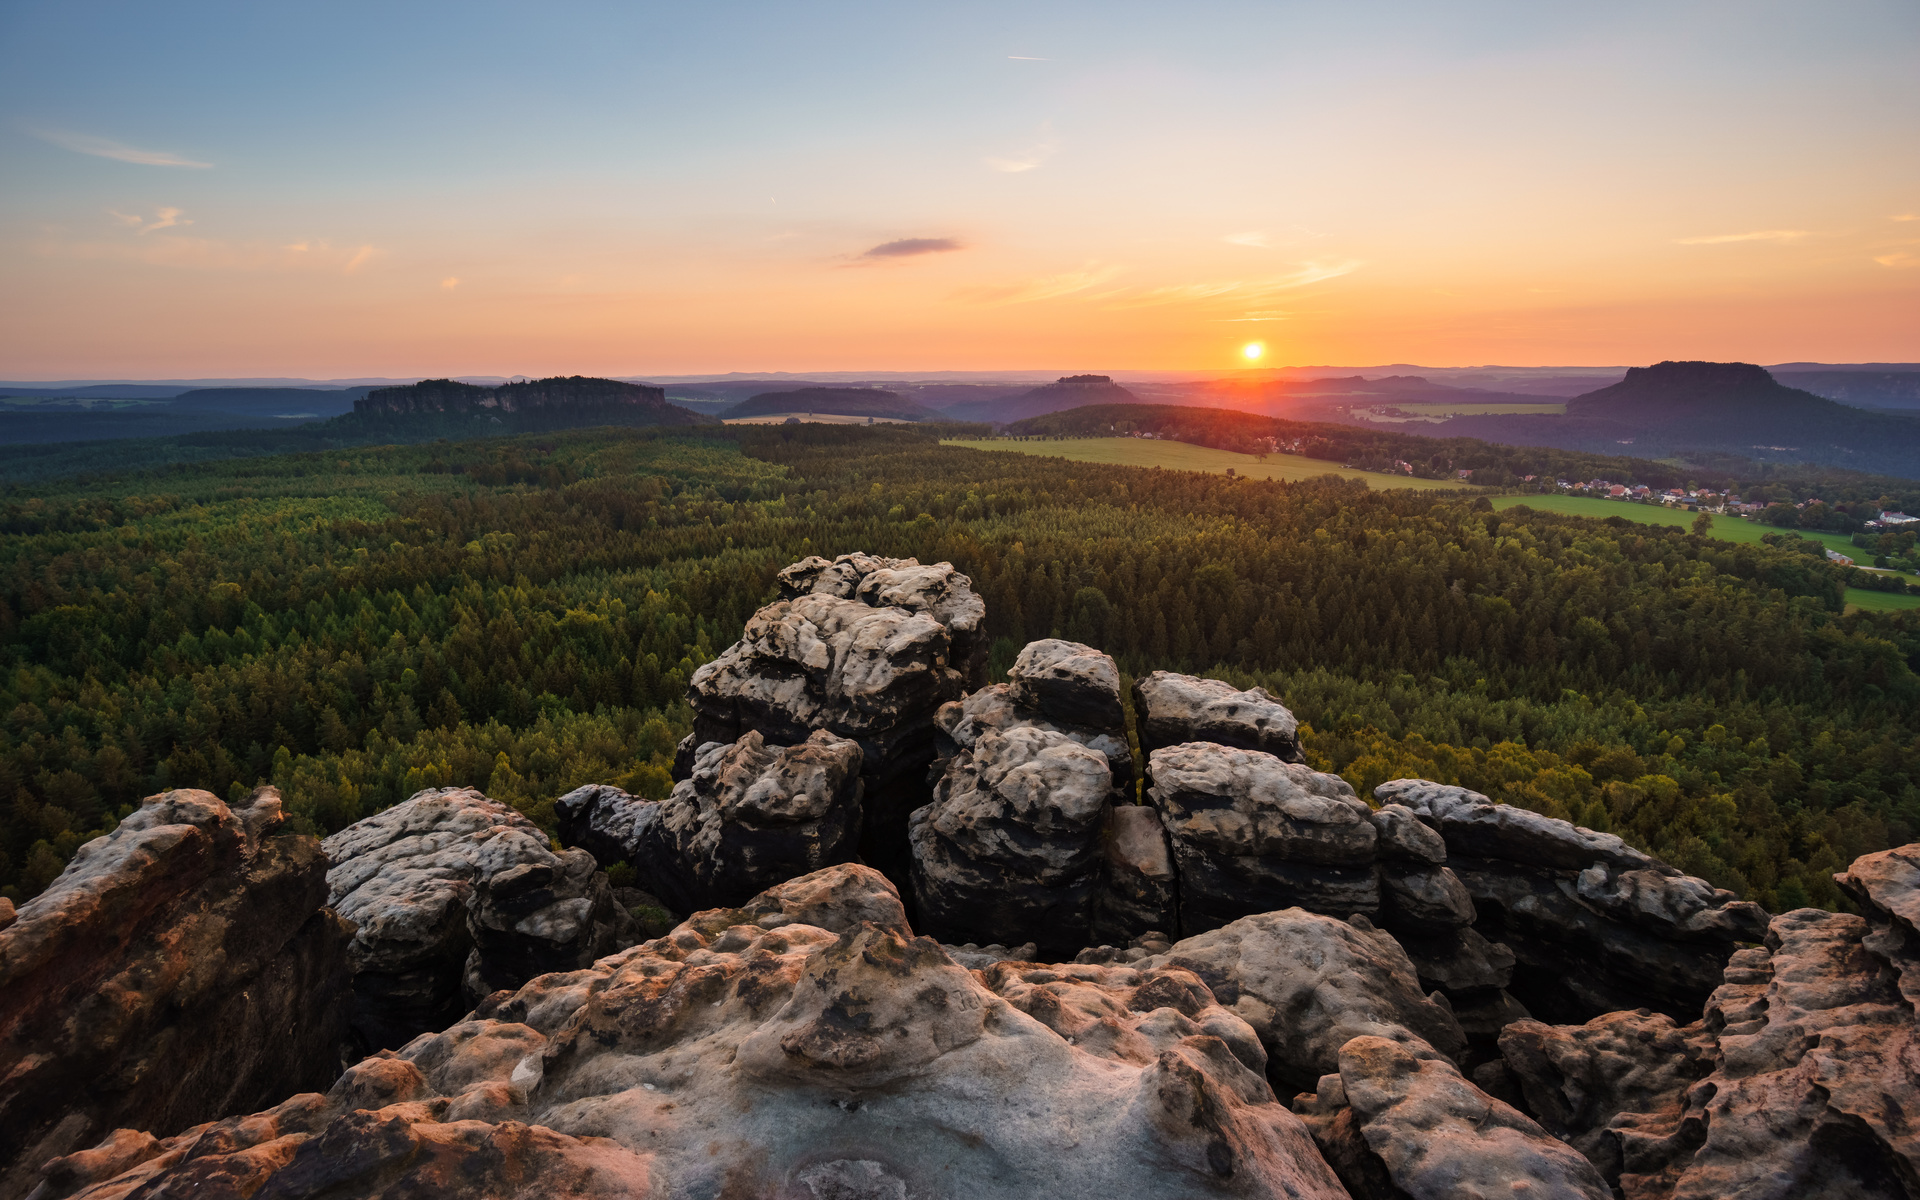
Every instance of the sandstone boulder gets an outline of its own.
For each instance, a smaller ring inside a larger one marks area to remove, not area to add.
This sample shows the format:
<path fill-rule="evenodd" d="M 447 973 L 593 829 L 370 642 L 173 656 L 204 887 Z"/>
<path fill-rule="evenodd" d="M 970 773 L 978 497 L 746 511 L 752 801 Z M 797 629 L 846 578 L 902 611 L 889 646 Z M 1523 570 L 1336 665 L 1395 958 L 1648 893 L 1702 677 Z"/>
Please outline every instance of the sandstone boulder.
<path fill-rule="evenodd" d="M 1447 866 L 1465 887 L 1477 914 L 1476 927 L 1488 940 L 1508 946 L 1518 960 L 1510 990 L 1536 1015 L 1555 1021 L 1582 1021 L 1608 1011 L 1648 1006 L 1689 1021 L 1720 980 L 1722 969 L 1738 944 L 1763 937 L 1767 918 L 1761 909 L 1628 846 L 1621 839 L 1492 801 L 1467 789 L 1420 780 L 1395 780 L 1375 788 L 1376 800 L 1404 805 L 1445 840 Z"/>
<path fill-rule="evenodd" d="M 1248 1022 L 1266 1048 L 1268 1076 L 1285 1095 L 1312 1088 L 1322 1076 L 1337 1071 L 1339 1049 L 1354 1037 L 1375 1036 L 1425 1044 L 1457 1059 L 1465 1049 L 1465 1039 L 1447 1006 L 1422 994 L 1414 968 L 1397 942 L 1362 919 L 1357 923 L 1291 908 L 1241 918 L 1225 926 L 1178 942 L 1166 952 L 1131 964 L 1144 971 L 1168 966 L 1190 971 L 1208 986 L 1218 1002 Z"/>
<path fill-rule="evenodd" d="M 803 743 L 817 729 L 858 742 L 863 753 L 864 809 L 861 856 L 904 886 L 908 876 L 906 816 L 930 797 L 926 771 L 934 753 L 934 712 L 980 682 L 984 670 L 983 603 L 973 594 L 969 579 L 949 566 L 850 553 L 833 561 L 809 557 L 780 574 L 781 598 L 749 618 L 741 640 L 695 672 L 689 687 L 695 727 L 676 759 L 676 779 L 689 777 L 697 749 L 710 742 L 734 743 L 751 730 L 782 746 Z"/>
<path fill-rule="evenodd" d="M 1102 837 L 1102 880 L 1094 911 L 1092 937 L 1095 942 L 1125 944 L 1150 932 L 1179 928 L 1178 878 L 1159 810 L 1149 805 L 1115 805 L 1105 810 Z"/>
<path fill-rule="evenodd" d="M 838 866 L 786 889 L 841 899 L 809 912 L 830 925 L 782 922 L 780 914 L 811 902 L 792 896 L 694 916 L 669 936 L 489 999 L 470 1019 L 355 1067 L 327 1096 L 301 1096 L 272 1112 L 197 1129 L 163 1142 L 131 1135 L 53 1164 L 50 1193 L 99 1200 L 133 1194 L 303 1196 L 481 1195 L 883 1197 L 1271 1197 L 1332 1200 L 1345 1194 L 1298 1119 L 1275 1100 L 1259 1070 L 1259 1040 L 1186 970 L 1000 964 L 981 974 L 959 967 L 934 943 L 898 927 L 846 919 L 882 906 L 883 879 L 863 867 Z"/>
<path fill-rule="evenodd" d="M 1101 862 L 1101 825 L 1111 799 L 1111 778 L 1105 757 L 1062 734 L 1021 725 L 1003 732 L 988 732 L 954 758 L 935 787 L 934 799 L 910 817 L 913 887 L 921 926 L 946 941 L 1034 941 L 1045 955 L 1070 955 L 1089 943 Z"/>
<path fill-rule="evenodd" d="M 1547 1134 L 1537 1123 L 1464 1079 L 1454 1064 L 1418 1042 L 1361 1035 L 1340 1047 L 1338 1072 L 1321 1079 L 1315 1093 L 1296 1101 L 1330 1158 L 1344 1168 L 1343 1179 L 1354 1196 L 1369 1200 L 1403 1196 L 1415 1200 L 1454 1200 L 1458 1197 L 1533 1196 L 1588 1200 L 1611 1200 L 1613 1193 L 1592 1165 L 1575 1150 Z"/>
<path fill-rule="evenodd" d="M 1112 657 L 1083 644 L 1057 639 L 1044 639 L 1026 645 L 1007 672 L 1013 701 L 1061 724 L 1099 731 L 1117 731 L 1124 744 L 1125 716 L 1121 700 L 1119 671 Z"/>
<path fill-rule="evenodd" d="M 587 849 L 605 866 L 624 859 L 635 868 L 645 886 L 671 909 L 681 913 L 738 904 L 767 887 L 855 857 L 862 817 L 862 753 L 857 742 L 820 730 L 795 746 L 772 745 L 755 729 L 732 743 L 710 743 L 700 748 L 691 771 L 664 801 L 648 801 L 604 785 L 588 785 L 556 801 L 562 840 Z"/>
<path fill-rule="evenodd" d="M 28 1193 L 45 1161 L 92 1145 L 118 1126 L 133 1126 L 165 1136 L 221 1115 L 270 1105 L 297 1091 L 327 1086 L 339 1072 L 347 1031 L 347 947 L 353 928 L 326 908 L 326 860 L 316 839 L 288 831 L 277 791 L 263 787 L 232 807 L 205 791 L 177 790 L 150 797 L 110 833 L 83 845 L 59 877 L 0 930 L 0 1197 L 13 1200 Z"/>
<path fill-rule="evenodd" d="M 1321 913 L 1378 915 L 1382 902 L 1374 866 L 1377 836 L 1368 807 L 1344 780 L 1264 753 L 1196 741 L 1153 751 L 1149 795 L 1167 830 L 1179 879 L 1180 932 L 1191 936 L 1249 914 L 1297 906 Z"/>
<path fill-rule="evenodd" d="M 1157 671 L 1134 683 L 1133 695 L 1142 753 L 1150 757 L 1156 750 L 1191 742 L 1206 742 L 1267 753 L 1293 763 L 1302 762 L 1298 741 L 1298 722 L 1292 713 L 1260 687 L 1241 691 L 1222 681 Z"/>
<path fill-rule="evenodd" d="M 605 875 L 585 850 L 551 851 L 547 837 L 530 820 L 473 789 L 426 789 L 409 800 L 341 830 L 322 843 L 333 865 L 326 874 L 330 905 L 358 927 L 349 954 L 353 972 L 353 1026 L 370 1047 L 395 1047 L 426 1031 L 446 1026 L 481 997 L 548 971 L 576 969 L 630 941 L 631 916 L 615 902 Z"/>

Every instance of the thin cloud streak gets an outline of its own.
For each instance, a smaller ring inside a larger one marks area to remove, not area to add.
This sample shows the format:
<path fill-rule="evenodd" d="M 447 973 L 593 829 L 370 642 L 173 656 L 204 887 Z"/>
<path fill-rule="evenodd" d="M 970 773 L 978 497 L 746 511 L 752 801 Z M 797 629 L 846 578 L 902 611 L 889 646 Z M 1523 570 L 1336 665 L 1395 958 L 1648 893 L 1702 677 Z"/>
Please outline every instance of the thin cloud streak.
<path fill-rule="evenodd" d="M 77 153 L 141 165 L 204 169 L 212 167 L 211 163 L 194 160 L 169 152 L 139 149 L 110 139 L 68 131 L 31 128 L 26 132 L 46 142 Z"/>
<path fill-rule="evenodd" d="M 1271 238 L 1269 234 L 1263 231 L 1246 231 L 1225 235 L 1223 239 L 1226 243 L 1263 249 L 1271 247 Z"/>
<path fill-rule="evenodd" d="M 877 245 L 858 255 L 858 260 L 879 261 L 953 252 L 965 249 L 965 245 L 956 238 L 902 238 Z"/>
<path fill-rule="evenodd" d="M 1119 291 L 1100 298 L 1109 301 L 1108 307 L 1118 309 L 1198 302 L 1228 297 L 1243 301 L 1256 301 L 1261 297 L 1302 287 L 1351 273 L 1364 265 L 1359 259 L 1335 263 L 1307 262 L 1291 274 L 1267 279 L 1245 281 L 1239 280 L 1164 286 L 1133 292 Z"/>
<path fill-rule="evenodd" d="M 1766 230 L 1732 234 L 1714 235 L 1675 239 L 1674 245 L 1711 245 L 1761 241 L 1781 242 L 1794 241 L 1810 236 L 1810 231 L 1800 230 Z"/>
<path fill-rule="evenodd" d="M 1082 270 L 1042 277 L 1019 284 L 965 288 L 955 294 L 955 298 L 970 303 L 986 306 L 1001 306 L 1036 302 L 1082 292 L 1106 282 L 1118 274 L 1122 268 L 1109 264 L 1090 264 Z"/>
<path fill-rule="evenodd" d="M 1056 153 L 1059 147 L 1058 141 L 1052 134 L 1050 126 L 1042 126 L 1041 140 L 1018 158 L 987 157 L 984 161 L 991 169 L 1004 173 L 1021 173 L 1035 169 L 1042 165 Z"/>

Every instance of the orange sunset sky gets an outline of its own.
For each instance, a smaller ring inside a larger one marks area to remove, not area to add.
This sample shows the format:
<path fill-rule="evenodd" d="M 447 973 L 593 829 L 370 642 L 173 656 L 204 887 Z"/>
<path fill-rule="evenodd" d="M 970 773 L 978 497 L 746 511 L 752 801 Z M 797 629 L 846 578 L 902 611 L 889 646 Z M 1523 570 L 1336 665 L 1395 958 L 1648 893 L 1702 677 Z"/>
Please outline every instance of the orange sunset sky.
<path fill-rule="evenodd" d="M 1467 4 L 463 5 L 10 4 L 0 9 L 0 270 L 0 377 L 8 380 L 999 369 L 1232 370 L 1251 339 L 1280 364 L 1633 364 L 1665 359 L 1920 361 L 1920 6 L 1832 3 Z"/>

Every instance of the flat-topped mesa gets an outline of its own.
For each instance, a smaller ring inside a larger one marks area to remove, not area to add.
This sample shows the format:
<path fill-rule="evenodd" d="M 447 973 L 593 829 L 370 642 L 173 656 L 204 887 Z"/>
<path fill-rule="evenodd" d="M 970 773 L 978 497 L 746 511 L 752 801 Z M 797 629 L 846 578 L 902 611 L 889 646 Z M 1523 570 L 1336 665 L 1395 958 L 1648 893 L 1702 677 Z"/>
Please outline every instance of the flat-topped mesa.
<path fill-rule="evenodd" d="M 1158 749 L 1190 742 L 1206 742 L 1272 754 L 1290 763 L 1304 762 L 1298 743 L 1298 722 L 1292 713 L 1262 688 L 1239 690 L 1220 680 L 1156 671 L 1134 683 L 1133 700 L 1143 755 L 1151 756 Z"/>
<path fill-rule="evenodd" d="M 682 414 L 691 421 L 699 419 L 694 413 L 668 405 L 663 388 L 609 379 L 572 376 L 511 383 L 491 387 L 469 384 L 447 379 L 426 380 L 415 384 L 374 389 L 354 404 L 357 414 L 477 413 L 508 413 L 540 410 L 555 411 L 570 409 L 632 409 Z"/>
<path fill-rule="evenodd" d="M 22 905 L 0 932 L 0 1195 L 15 1200 L 31 1191 L 45 1161 L 92 1145 L 110 1131 L 127 1125 L 167 1136 L 206 1120 L 273 1104 L 300 1090 L 326 1086 L 337 1076 L 347 1035 L 347 944 L 353 928 L 326 908 L 326 861 L 317 840 L 287 828 L 278 791 L 262 787 L 231 807 L 205 791 L 183 789 L 151 796 L 111 832 L 85 844 L 45 892 Z"/>
<path fill-rule="evenodd" d="M 639 873 L 640 881 L 675 913 L 738 905 L 768 887 L 855 857 L 862 820 L 862 751 L 857 743 L 821 730 L 793 747 L 770 744 L 756 729 L 732 743 L 709 742 L 698 750 L 690 777 L 678 783 L 666 801 L 645 800 L 604 785 L 589 785 L 564 795 L 555 803 L 563 841 L 589 850 L 604 866 L 625 860 Z"/>
<path fill-rule="evenodd" d="M 964 1194 L 986 1200 L 1096 1195 L 1114 1200 L 1192 1200 L 1243 1195 L 1339 1200 L 1347 1196 L 1298 1119 L 1271 1092 L 1262 1035 L 1183 966 L 994 963 L 971 971 L 904 925 L 898 898 L 878 872 L 843 864 L 783 885 L 739 908 L 698 913 L 665 937 L 490 998 L 465 1021 L 354 1066 L 327 1095 L 300 1095 L 271 1111 L 222 1121 L 165 1142 L 130 1131 L 50 1165 L 49 1190 L 79 1200 L 190 1193 L 203 1180 L 242 1180 L 221 1194 L 369 1199 L 378 1196 L 677 1196 L 898 1197 Z M 1355 996 L 1377 1013 L 1394 999 Z"/>
<path fill-rule="evenodd" d="M 614 901 L 608 880 L 589 853 L 578 848 L 554 854 L 544 833 L 528 819 L 472 788 L 432 788 L 327 837 L 324 846 L 333 863 L 326 876 L 332 907 L 359 926 L 351 947 L 354 1030 L 370 1049 L 397 1048 L 421 1033 L 444 1027 L 486 995 L 550 971 L 577 969 L 633 940 L 632 917 Z"/>
<path fill-rule="evenodd" d="M 675 779 L 689 777 L 695 751 L 709 742 L 734 742 L 751 729 L 780 744 L 798 744 L 818 729 L 858 742 L 863 753 L 864 814 L 860 856 L 905 887 L 908 879 L 907 815 L 930 798 L 927 768 L 935 753 L 934 714 L 942 704 L 962 697 L 984 674 L 983 602 L 973 593 L 969 578 L 948 565 L 847 553 L 832 561 L 810 557 L 783 570 L 778 577 L 783 598 L 759 610 L 747 623 L 742 639 L 695 672 L 689 687 L 695 726 L 676 756 Z"/>
<path fill-rule="evenodd" d="M 1764 938 L 1768 917 L 1762 909 L 1628 846 L 1621 839 L 1517 808 L 1457 786 L 1403 778 L 1376 787 L 1375 799 L 1404 805 L 1445 840 L 1448 864 L 1472 898 L 1481 935 L 1509 946 L 1518 959 L 1510 989 L 1535 1016 L 1558 1021 L 1583 1021 L 1608 1011 L 1646 1006 L 1689 1020 L 1721 980 L 1723 968 L 1740 943 Z"/>

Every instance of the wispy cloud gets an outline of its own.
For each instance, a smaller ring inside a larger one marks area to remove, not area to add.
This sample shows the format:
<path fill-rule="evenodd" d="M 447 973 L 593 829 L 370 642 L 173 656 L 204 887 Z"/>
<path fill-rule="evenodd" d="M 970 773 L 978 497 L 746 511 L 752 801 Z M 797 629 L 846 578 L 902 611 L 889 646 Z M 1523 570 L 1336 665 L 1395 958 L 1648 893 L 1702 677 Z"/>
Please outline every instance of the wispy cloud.
<path fill-rule="evenodd" d="M 1291 311 L 1281 310 L 1252 311 L 1240 317 L 1221 318 L 1220 320 L 1231 323 L 1262 322 L 1268 322 L 1288 319 L 1295 314 Z"/>
<path fill-rule="evenodd" d="M 186 158 L 170 152 L 140 149 L 106 138 L 60 130 L 29 128 L 27 132 L 49 143 L 78 153 L 142 165 L 209 169 L 213 164 Z"/>
<path fill-rule="evenodd" d="M 1883 266 L 1898 269 L 1920 267 L 1920 256 L 1904 251 L 1898 251 L 1875 257 L 1873 261 Z"/>
<path fill-rule="evenodd" d="M 1905 213 L 1891 216 L 1889 219 L 1897 222 L 1908 222 L 1920 220 L 1920 213 Z"/>
<path fill-rule="evenodd" d="M 1222 240 L 1231 244 L 1259 248 L 1271 248 L 1272 242 L 1271 235 L 1264 231 L 1244 231 L 1225 235 Z"/>
<path fill-rule="evenodd" d="M 152 238 L 83 242 L 46 241 L 35 246 L 36 252 L 49 257 L 94 261 L 130 261 L 158 267 L 206 271 L 303 271 L 346 274 L 354 272 L 381 253 L 375 246 L 335 247 L 322 239 L 281 245 L 254 242 L 240 243 L 168 233 Z"/>
<path fill-rule="evenodd" d="M 372 258 L 376 252 L 374 247 L 370 245 L 363 245 L 356 250 L 348 260 L 343 268 L 343 272 L 350 274 L 356 271 Z"/>
<path fill-rule="evenodd" d="M 883 261 L 958 251 L 966 248 L 958 239 L 944 237 L 897 239 L 874 246 L 857 256 L 856 261 Z"/>
<path fill-rule="evenodd" d="M 1105 283 L 1121 272 L 1118 265 L 1093 263 L 1077 271 L 1041 277 L 1015 284 L 966 288 L 956 293 L 956 298 L 969 303 L 998 306 L 1035 302 L 1082 292 Z"/>
<path fill-rule="evenodd" d="M 108 214 L 121 224 L 135 229 L 143 235 L 157 230 L 194 224 L 191 220 L 182 218 L 182 209 L 171 207 L 165 207 L 157 210 L 155 218 L 150 224 L 143 215 L 121 213 L 114 210 L 107 210 Z"/>
<path fill-rule="evenodd" d="M 1781 229 L 1756 231 L 1732 234 L 1711 235 L 1674 239 L 1674 245 L 1710 245 L 1749 242 L 1789 242 L 1811 236 L 1810 231 Z"/>
<path fill-rule="evenodd" d="M 1032 170 L 1042 165 L 1057 152 L 1059 145 L 1049 126 L 1042 125 L 1040 140 L 1019 156 L 1010 158 L 990 157 L 985 159 L 986 164 L 994 170 L 1005 173 L 1020 173 Z"/>
<path fill-rule="evenodd" d="M 1286 275 L 1250 280 L 1217 281 L 1163 286 L 1134 291 L 1118 291 L 1103 297 L 1114 308 L 1131 308 L 1232 299 L 1243 303 L 1348 274 L 1365 265 L 1359 259 L 1337 262 L 1308 262 Z"/>
<path fill-rule="evenodd" d="M 1008 55 L 1007 58 L 1014 61 L 1053 61 L 1049 58 L 1029 56 Z"/>
<path fill-rule="evenodd" d="M 459 278 L 450 276 L 440 281 L 440 287 L 447 290 L 452 290 L 458 287 L 462 281 Z"/>

